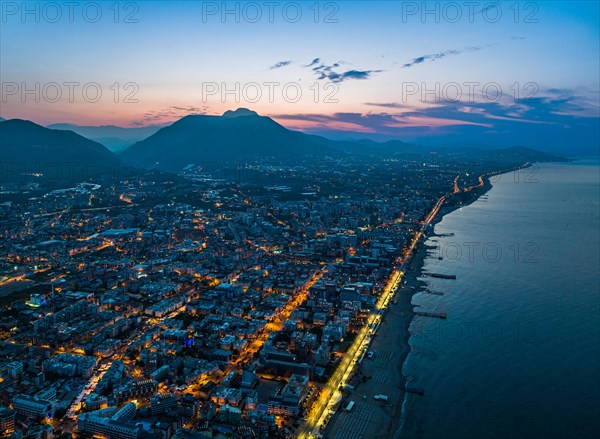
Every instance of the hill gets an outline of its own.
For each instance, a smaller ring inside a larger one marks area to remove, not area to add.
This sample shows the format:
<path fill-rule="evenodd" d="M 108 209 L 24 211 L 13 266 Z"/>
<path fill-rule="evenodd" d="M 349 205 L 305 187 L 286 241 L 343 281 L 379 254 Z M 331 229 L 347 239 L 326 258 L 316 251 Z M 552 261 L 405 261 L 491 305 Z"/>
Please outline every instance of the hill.
<path fill-rule="evenodd" d="M 113 173 L 118 169 L 120 162 L 116 155 L 100 144 L 70 131 L 49 129 L 26 120 L 14 119 L 0 122 L 0 165 L 0 180 L 5 182 L 10 181 L 22 181 L 30 179 L 41 182 L 68 182 L 83 181 Z"/>

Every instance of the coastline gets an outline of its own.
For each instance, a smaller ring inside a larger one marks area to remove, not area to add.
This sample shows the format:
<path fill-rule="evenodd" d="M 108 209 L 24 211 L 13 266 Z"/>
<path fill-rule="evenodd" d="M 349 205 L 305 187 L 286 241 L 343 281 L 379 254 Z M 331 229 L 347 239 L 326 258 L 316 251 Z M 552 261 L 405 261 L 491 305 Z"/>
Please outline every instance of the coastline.
<path fill-rule="evenodd" d="M 399 336 L 401 349 L 401 361 L 398 371 L 401 378 L 402 390 L 396 403 L 392 422 L 388 429 L 388 438 L 399 439 L 404 416 L 404 405 L 406 393 L 404 389 L 408 379 L 402 372 L 410 350 L 410 326 L 415 316 L 414 307 L 411 301 L 414 295 L 426 289 L 426 283 L 419 279 L 422 275 L 423 267 L 428 254 L 429 247 L 425 245 L 425 241 L 431 236 L 437 236 L 433 230 L 436 224 L 442 221 L 446 215 L 471 204 L 487 193 L 492 187 L 489 177 L 484 177 L 483 186 L 472 190 L 468 195 L 467 199 L 462 202 L 442 205 L 438 213 L 430 223 L 430 233 L 419 244 L 405 275 L 406 284 L 399 288 L 398 294 L 406 290 L 409 294 L 399 294 L 403 298 L 401 303 L 399 299 L 398 305 L 408 310 L 410 317 L 402 326 Z"/>
<path fill-rule="evenodd" d="M 478 395 L 483 394 L 485 387 L 479 385 L 473 377 L 479 374 L 486 377 L 485 372 L 479 372 L 483 369 L 474 368 L 472 364 L 476 364 L 478 360 L 471 361 L 467 353 L 472 354 L 478 350 L 476 348 L 469 352 L 469 348 L 463 349 L 470 343 L 466 343 L 461 347 L 456 350 L 454 345 L 448 350 L 443 348 L 444 344 L 438 340 L 434 343 L 428 343 L 432 340 L 417 340 L 413 337 L 412 341 L 414 349 L 419 348 L 419 354 L 413 353 L 410 357 L 410 361 L 407 366 L 406 359 L 404 365 L 404 372 L 410 381 L 412 374 L 418 382 L 413 382 L 413 385 L 419 385 L 425 388 L 428 393 L 428 386 L 433 386 L 433 391 L 429 392 L 427 399 L 420 400 L 417 396 L 404 393 L 404 399 L 402 405 L 395 410 L 399 420 L 395 424 L 389 437 L 396 439 L 401 439 L 411 437 L 419 437 L 426 433 L 437 437 L 447 434 L 453 437 L 464 437 L 469 435 L 471 430 L 468 428 L 461 428 L 464 414 L 467 407 L 477 407 L 478 416 L 473 417 L 474 422 L 480 422 L 478 428 L 482 429 L 478 434 L 480 437 L 484 431 L 495 431 L 487 428 L 494 425 L 496 433 L 502 431 L 501 437 L 510 436 L 507 432 L 518 427 L 520 431 L 530 429 L 525 435 L 535 434 L 542 429 L 540 425 L 546 425 L 541 418 L 536 418 L 536 422 L 529 422 L 519 425 L 513 424 L 514 419 L 502 418 L 502 422 L 499 421 L 500 417 L 494 419 L 492 423 L 487 421 L 494 416 L 486 417 L 492 413 L 500 413 L 500 401 L 502 401 L 502 413 L 508 413 L 511 408 L 512 395 L 508 395 L 504 394 L 500 391 L 497 395 L 502 395 L 503 399 L 499 397 L 490 396 L 486 399 L 480 400 Z M 455 242 L 465 242 L 465 239 L 480 242 L 484 242 L 490 236 L 502 243 L 509 243 L 511 239 L 522 239 L 522 236 L 535 240 L 534 242 L 541 243 L 546 229 L 541 232 L 531 232 L 531 225 L 536 223 L 535 219 L 523 228 L 521 224 L 512 224 L 506 217 L 502 217 L 503 210 L 502 207 L 506 207 L 506 212 L 511 212 L 512 205 L 518 205 L 525 200 L 533 200 L 543 199 L 545 204 L 541 207 L 536 207 L 535 211 L 544 212 L 544 218 L 556 218 L 549 215 L 554 205 L 554 200 L 545 199 L 541 197 L 542 190 L 534 191 L 529 191 L 529 189 L 535 186 L 528 185 L 526 190 L 514 189 L 510 189 L 506 183 L 512 183 L 512 171 L 501 174 L 504 184 L 497 188 L 497 182 L 499 177 L 491 177 L 486 182 L 488 189 L 482 188 L 481 192 L 478 192 L 476 197 L 463 205 L 464 206 L 470 204 L 485 195 L 493 185 L 495 189 L 492 195 L 489 196 L 490 204 L 478 204 L 476 208 L 470 209 L 463 214 L 462 212 L 449 218 L 444 225 L 443 230 L 437 229 L 435 234 L 431 228 L 428 234 L 430 239 L 435 238 L 428 243 L 423 242 L 427 249 L 429 245 L 434 246 L 447 244 L 448 242 L 440 238 L 440 242 L 434 242 L 437 236 L 453 236 L 456 232 L 456 238 L 449 238 Z M 436 304 L 440 304 L 444 311 L 449 311 L 449 319 L 451 315 L 454 319 L 450 324 L 460 325 L 464 322 L 472 322 L 471 316 L 475 315 L 472 310 L 480 303 L 480 297 L 476 294 L 471 294 L 470 288 L 464 288 L 466 285 L 471 286 L 478 285 L 480 289 L 485 283 L 490 281 L 490 276 L 488 271 L 487 276 L 476 278 L 472 278 L 467 281 L 463 278 L 452 290 L 454 294 L 447 294 L 446 299 L 442 298 L 440 302 L 434 301 L 429 302 L 427 299 L 436 297 L 427 295 L 418 296 L 417 303 Z M 540 169 L 540 173 L 538 177 L 541 183 L 555 186 L 549 186 L 556 188 L 565 181 L 571 182 L 576 181 L 579 183 L 591 181 L 581 178 L 581 173 L 576 171 L 564 171 L 567 172 L 574 172 L 576 179 L 571 175 L 567 173 L 566 177 L 558 172 L 553 168 L 551 168 L 554 172 L 544 169 Z M 550 403 L 547 401 L 553 401 L 547 393 L 543 399 L 539 400 L 534 403 L 526 398 L 525 391 L 521 393 L 513 392 L 522 397 L 518 399 L 523 404 L 522 408 L 514 409 L 518 414 L 524 418 L 533 419 L 532 413 Z M 570 230 L 563 225 L 569 223 L 575 215 L 581 215 L 582 208 L 578 204 L 578 208 L 569 214 L 568 205 L 557 203 L 557 207 L 562 206 L 561 212 L 568 212 L 565 215 L 556 217 L 564 221 L 555 220 L 555 222 L 562 225 L 555 226 L 549 230 L 556 231 L 556 235 L 550 235 L 563 237 L 563 233 L 570 234 Z M 541 330 L 550 318 L 551 312 L 543 312 L 540 314 L 534 314 L 531 310 L 537 309 L 537 304 L 534 297 L 527 305 L 530 309 L 527 313 L 527 321 L 534 322 L 538 330 Z M 412 269 L 420 272 L 426 271 L 441 272 L 446 272 L 447 265 L 437 265 L 437 255 L 432 252 L 427 266 L 428 270 L 424 270 L 424 260 L 416 257 Z M 578 273 L 573 268 L 568 266 L 562 271 L 562 263 L 552 260 L 551 256 L 544 260 L 545 267 L 556 267 L 556 278 L 566 278 L 573 273 Z M 495 325 L 511 325 L 510 317 L 515 321 L 520 318 L 523 319 L 522 314 L 515 314 L 512 307 L 508 306 L 505 314 L 496 315 L 492 317 Z M 556 416 L 555 421 L 551 423 L 552 427 L 548 428 L 544 433 L 552 435 L 554 431 L 560 431 L 564 423 L 565 417 L 564 412 L 571 413 L 566 410 L 561 412 L 561 416 Z M 445 206 L 431 223 L 436 224 L 445 219 L 447 214 L 454 212 L 459 206 Z M 507 224 L 507 226 L 515 227 L 516 232 L 514 235 L 511 229 L 504 235 L 498 235 L 490 225 L 494 226 L 498 224 Z M 484 348 L 471 357 L 480 359 L 483 354 L 487 359 L 493 358 L 494 354 L 492 350 L 487 350 L 485 346 L 476 346 Z M 472 388 L 476 389 L 467 396 L 463 395 L 461 384 L 467 381 L 472 383 Z M 564 386 L 570 391 L 583 393 L 580 387 L 576 387 L 582 383 L 576 385 L 568 386 L 554 385 L 557 390 Z M 416 325 L 436 325 L 435 322 L 427 321 L 427 319 L 417 319 L 418 323 L 413 324 L 413 332 Z M 564 192 L 552 191 L 553 194 L 557 194 L 557 198 L 570 199 L 563 194 L 574 193 L 572 188 Z M 530 372 L 541 370 L 534 362 L 522 367 Z M 517 275 L 521 281 L 529 276 L 528 270 L 523 270 L 521 265 L 521 272 Z M 577 411 L 577 416 L 584 418 L 590 414 L 589 406 L 583 411 L 584 415 Z M 464 371 L 468 371 L 472 374 L 466 373 L 462 373 L 463 362 L 470 365 L 470 369 L 465 368 Z M 489 296 L 493 296 L 493 292 L 491 295 L 485 294 L 481 299 L 481 303 L 486 304 L 491 302 L 484 302 Z M 536 345 L 541 346 L 549 342 L 547 337 L 542 344 L 541 340 L 536 340 Z M 446 291 L 441 288 L 437 283 L 431 291 Z M 504 288 L 509 289 L 511 284 L 509 282 L 498 288 L 500 291 Z M 550 369 L 544 372 L 550 374 L 558 372 L 561 369 Z M 545 390 L 544 379 L 536 380 L 538 388 L 541 383 Z M 528 309 L 524 306 L 521 308 L 522 301 L 520 297 L 516 299 L 519 304 L 519 309 Z M 484 214 L 491 218 L 491 222 L 482 221 Z M 555 403 L 547 413 L 553 413 L 554 408 L 559 406 Z M 583 306 L 584 310 L 589 306 L 593 308 L 588 300 Z M 585 367 L 589 367 L 585 361 L 581 361 L 582 371 Z M 540 349 L 534 358 L 544 358 L 540 353 Z M 458 271 L 449 271 L 459 274 L 463 273 L 459 270 L 465 267 L 458 267 Z M 546 163 L 543 165 L 560 165 L 563 163 Z M 505 361 L 503 370 L 510 370 Z M 515 367 L 521 367 L 521 363 L 515 362 L 510 362 L 510 364 L 519 364 Z M 426 326 L 425 331 L 431 330 L 434 326 Z M 523 349 L 530 353 L 529 345 Z M 461 315 L 461 311 L 466 309 L 470 310 Z M 488 388 L 485 395 L 492 395 Z M 479 266 L 471 272 L 475 272 L 482 267 Z M 513 385 L 520 390 L 525 387 Z M 486 306 L 476 309 L 481 312 Z M 462 355 L 455 355 L 465 352 L 464 361 Z M 499 373 L 503 377 L 512 375 Z M 532 289 L 532 291 L 539 294 L 539 290 Z M 482 326 L 490 320 L 483 320 Z M 475 345 L 479 342 L 473 341 L 470 345 Z M 491 234 L 487 236 L 488 230 L 492 230 Z M 524 229 L 523 235 L 519 235 L 520 231 Z M 573 281 L 568 284 L 579 285 Z M 574 301 L 573 304 L 581 304 L 581 302 Z M 560 320 L 562 314 L 558 313 L 558 319 Z M 556 337 L 562 340 L 562 334 Z M 497 303 L 502 302 L 503 298 L 495 302 Z M 447 385 L 448 382 L 453 382 L 453 385 Z M 527 199 L 521 194 L 525 192 Z M 589 201 L 586 197 L 587 205 L 590 205 Z M 515 178 L 514 183 L 520 182 Z M 419 290 L 415 290 L 413 294 L 419 292 Z M 482 284 L 477 283 L 483 279 Z M 553 303 L 566 303 L 557 301 Z M 439 354 L 434 357 L 432 353 Z M 532 406 L 536 408 L 529 411 Z M 596 167 L 595 175 L 598 175 Z M 516 198 L 516 204 L 512 197 Z M 437 266 L 439 270 L 432 268 Z M 410 347 L 408 353 L 412 353 Z M 587 432 L 591 431 L 588 426 Z M 450 427 L 457 427 L 455 430 Z M 499 401 L 497 406 L 495 401 Z M 597 162 L 593 165 L 598 166 Z M 537 217 L 541 216 L 538 212 Z M 531 273 L 535 272 L 532 268 Z M 502 429 L 506 426 L 507 430 Z M 583 311 L 584 315 L 588 313 Z M 480 319 L 476 322 L 482 322 Z M 584 426 L 582 430 L 587 429 Z M 456 294 L 457 290 L 460 294 Z M 436 306 L 435 310 L 439 310 Z M 594 215 L 597 220 L 597 215 Z M 445 378 L 448 375 L 449 379 Z M 410 334 L 408 336 L 410 340 Z"/>
<path fill-rule="evenodd" d="M 354 390 L 343 396 L 340 408 L 352 401 L 356 404 L 352 414 L 338 409 L 324 432 L 324 438 L 342 437 L 351 432 L 370 439 L 399 438 L 404 409 L 406 378 L 402 372 L 410 350 L 410 326 L 415 316 L 412 300 L 414 294 L 423 291 L 426 284 L 421 280 L 423 265 L 429 249 L 425 244 L 426 239 L 433 234 L 433 227 L 443 219 L 445 215 L 472 203 L 491 189 L 490 179 L 486 175 L 481 186 L 472 188 L 468 193 L 463 193 L 461 199 L 453 198 L 450 203 L 441 206 L 436 216 L 430 221 L 428 232 L 417 245 L 403 278 L 394 295 L 394 300 L 387 309 L 382 319 L 380 330 L 371 343 L 370 348 L 375 354 L 373 359 L 364 358 L 361 368 L 368 381 L 356 385 Z M 374 400 L 376 394 L 386 394 L 390 399 L 384 403 Z M 355 418 L 359 418 L 360 423 L 353 422 Z M 386 318 L 391 313 L 395 318 Z"/>

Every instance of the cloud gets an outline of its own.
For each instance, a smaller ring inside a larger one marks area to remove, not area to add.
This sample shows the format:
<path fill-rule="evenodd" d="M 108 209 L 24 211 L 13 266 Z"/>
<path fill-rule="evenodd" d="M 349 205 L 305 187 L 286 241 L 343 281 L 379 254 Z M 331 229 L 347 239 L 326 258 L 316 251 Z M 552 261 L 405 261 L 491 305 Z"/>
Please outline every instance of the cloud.
<path fill-rule="evenodd" d="M 339 83 L 349 79 L 360 79 L 362 80 L 370 78 L 373 73 L 378 73 L 384 70 L 350 70 L 340 73 L 331 71 L 325 74 L 322 74 L 319 79 L 327 79 L 335 83 Z"/>
<path fill-rule="evenodd" d="M 405 103 L 391 101 L 366 103 L 364 112 L 350 112 L 327 114 L 293 114 L 272 116 L 286 126 L 310 133 L 341 140 L 367 138 L 378 140 L 398 139 L 423 145 L 440 146 L 505 147 L 517 145 L 523 145 L 564 155 L 597 155 L 600 148 L 600 106 L 598 100 L 598 90 L 585 88 L 563 89 L 541 87 L 534 97 L 494 102 L 479 101 L 473 102 L 444 102 L 431 106 L 412 107 Z"/>
<path fill-rule="evenodd" d="M 408 108 L 408 106 L 407 105 L 394 102 L 378 103 L 377 103 L 368 102 L 363 105 L 378 107 L 385 108 L 399 108 L 397 109 L 404 108 Z"/>
<path fill-rule="evenodd" d="M 458 50 L 454 49 L 436 53 L 423 55 L 415 58 L 410 62 L 403 65 L 403 68 L 409 68 L 427 61 L 434 61 L 453 55 L 458 55 L 464 53 L 468 53 L 477 51 L 481 50 L 486 46 L 476 46 Z"/>
<path fill-rule="evenodd" d="M 509 102 L 467 102 L 444 103 L 427 107 L 411 107 L 407 104 L 390 101 L 381 103 L 365 103 L 366 112 L 341 112 L 329 114 L 285 114 L 272 116 L 286 126 L 306 132 L 340 140 L 368 138 L 381 141 L 396 139 L 423 145 L 467 146 L 489 148 L 523 145 L 564 155 L 597 155 L 600 148 L 600 108 L 597 90 L 584 88 L 568 89 L 549 89 L 541 88 L 535 97 Z"/>
<path fill-rule="evenodd" d="M 280 120 L 283 125 L 304 131 L 317 133 L 334 131 L 339 132 L 344 131 L 352 133 L 367 133 L 392 137 L 401 137 L 409 135 L 422 135 L 445 132 L 445 128 L 464 126 L 476 126 L 489 129 L 493 125 L 487 121 L 464 120 L 456 115 L 439 113 L 431 114 L 426 110 L 424 111 L 415 111 L 407 113 L 388 112 L 362 114 L 358 113 L 335 113 L 331 115 L 317 114 L 287 114 L 273 116 L 276 120 Z"/>
<path fill-rule="evenodd" d="M 517 101 L 524 110 L 524 112 L 535 113 L 539 119 L 554 119 L 557 117 L 567 116 L 582 120 L 589 119 L 600 119 L 600 107 L 598 99 L 598 92 L 584 88 L 574 89 L 562 89 L 549 88 L 540 91 L 537 96 L 520 99 Z"/>
<path fill-rule="evenodd" d="M 320 62 L 320 58 L 315 58 L 313 61 L 303 67 L 310 68 L 316 74 L 318 80 L 328 80 L 335 83 L 340 83 L 347 80 L 354 79 L 364 80 L 370 78 L 375 73 L 383 72 L 383 70 L 359 70 L 353 69 L 340 72 L 333 70 L 341 66 L 342 61 L 329 65 Z"/>
<path fill-rule="evenodd" d="M 320 63 L 320 58 L 314 58 L 312 62 L 307 65 L 303 66 L 306 67 L 312 67 L 312 66 Z"/>
<path fill-rule="evenodd" d="M 290 128 L 308 132 L 321 130 L 330 131 L 344 131 L 356 133 L 375 133 L 376 131 L 367 124 L 360 120 L 360 115 L 353 113 L 336 113 L 332 115 L 318 114 L 280 114 L 271 116 L 276 120 L 280 121 L 283 125 Z"/>
<path fill-rule="evenodd" d="M 289 65 L 293 62 L 290 60 L 286 61 L 282 61 L 278 62 L 269 68 L 269 70 L 273 70 L 278 69 Z"/>
<path fill-rule="evenodd" d="M 193 114 L 207 114 L 208 106 L 199 107 L 193 106 L 171 106 L 164 109 L 158 110 L 152 110 L 143 114 L 139 120 L 132 122 L 132 125 L 137 126 L 145 126 L 155 124 L 159 124 L 168 122 L 172 122 L 185 116 Z"/>
<path fill-rule="evenodd" d="M 518 117 L 518 114 L 509 113 L 513 116 L 517 116 L 517 117 L 500 116 L 491 114 L 486 114 L 485 117 L 489 119 L 507 121 L 519 123 L 540 124 L 554 124 L 554 122 L 551 122 L 536 120 L 525 119 Z"/>
<path fill-rule="evenodd" d="M 597 133 L 600 117 L 598 106 L 590 102 L 593 91 L 587 96 L 581 91 L 577 95 L 573 89 L 568 97 L 560 96 L 569 94 L 569 90 L 552 90 L 554 94 L 544 90 L 539 97 L 511 103 L 494 102 L 447 103 L 429 107 L 411 107 L 405 104 L 392 102 L 364 104 L 373 107 L 382 107 L 374 112 L 359 113 L 353 112 L 326 114 L 298 114 L 273 116 L 285 125 L 308 132 L 334 136 L 341 131 L 372 134 L 381 138 L 399 138 L 411 141 L 433 138 L 443 139 L 446 135 L 449 143 L 485 146 L 510 146 L 518 143 L 545 149 L 551 147 L 556 150 L 562 145 L 587 148 L 598 144 Z"/>

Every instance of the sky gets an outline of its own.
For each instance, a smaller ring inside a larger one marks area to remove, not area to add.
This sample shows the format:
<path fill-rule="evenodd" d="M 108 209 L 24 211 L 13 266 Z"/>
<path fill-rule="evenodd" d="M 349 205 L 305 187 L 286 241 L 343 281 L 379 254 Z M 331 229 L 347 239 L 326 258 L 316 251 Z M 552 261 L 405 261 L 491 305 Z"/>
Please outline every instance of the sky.
<path fill-rule="evenodd" d="M 369 137 L 380 140 L 398 138 L 413 141 L 507 146 L 518 143 L 556 148 L 567 143 L 576 148 L 598 149 L 600 92 L 600 18 L 598 1 L 568 2 L 548 1 L 532 2 L 404 2 L 314 2 L 153 2 L 30 2 L 0 1 L 0 77 L 2 84 L 0 117 L 29 119 L 41 124 L 117 125 L 128 127 L 170 123 L 188 114 L 221 114 L 227 110 L 246 106 L 291 128 L 340 138 Z"/>

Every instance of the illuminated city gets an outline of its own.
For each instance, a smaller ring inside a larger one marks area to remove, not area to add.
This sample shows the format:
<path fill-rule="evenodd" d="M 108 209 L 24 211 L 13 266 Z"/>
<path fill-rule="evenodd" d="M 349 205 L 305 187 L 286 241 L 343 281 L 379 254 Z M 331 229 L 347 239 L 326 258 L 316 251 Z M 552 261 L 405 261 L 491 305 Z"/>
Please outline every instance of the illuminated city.
<path fill-rule="evenodd" d="M 452 2 L 56 2 L 1 2 L 0 222 L 0 439 L 270 439 L 338 439 L 593 438 L 598 431 L 599 381 L 598 225 L 599 33 L 597 2 L 502 2 L 471 7 Z M 502 20 L 492 21 L 493 9 L 502 11 Z M 453 22 L 455 9 L 467 18 Z M 459 87 L 459 99 L 446 95 Z"/>

